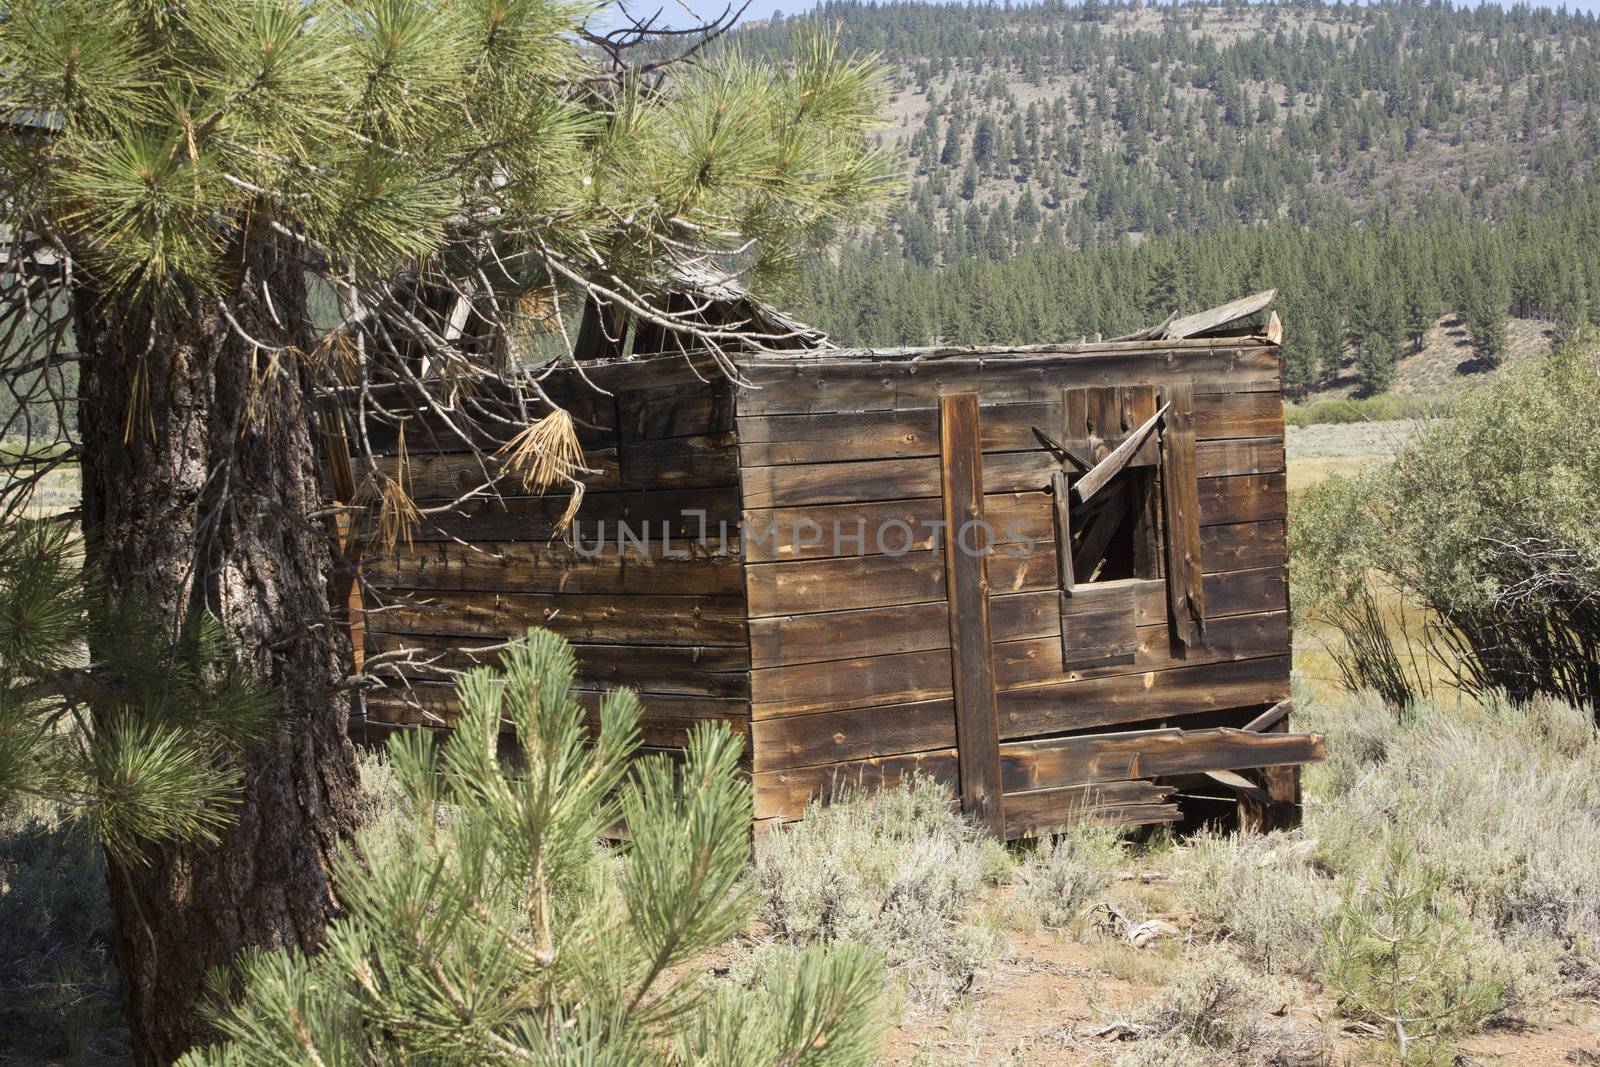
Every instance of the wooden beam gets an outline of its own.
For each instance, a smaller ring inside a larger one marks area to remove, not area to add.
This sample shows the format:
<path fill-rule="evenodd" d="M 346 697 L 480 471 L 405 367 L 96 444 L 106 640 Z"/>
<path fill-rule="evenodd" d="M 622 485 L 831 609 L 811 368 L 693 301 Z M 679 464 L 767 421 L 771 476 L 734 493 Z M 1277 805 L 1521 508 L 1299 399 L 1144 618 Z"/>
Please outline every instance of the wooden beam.
<path fill-rule="evenodd" d="M 1277 289 L 1269 290 L 1253 294 L 1207 310 L 1171 321 L 1160 334 L 1162 340 L 1174 340 L 1195 336 L 1211 330 L 1220 328 L 1264 309 L 1276 298 Z"/>
<path fill-rule="evenodd" d="M 1071 595 L 1076 585 L 1073 564 L 1071 510 L 1066 472 L 1058 471 L 1052 474 L 1051 483 L 1059 589 L 1065 594 Z"/>
<path fill-rule="evenodd" d="M 1242 730 L 1250 732 L 1265 732 L 1270 730 L 1292 713 L 1294 705 L 1292 700 L 1286 699 L 1278 702 L 1243 726 Z"/>
<path fill-rule="evenodd" d="M 960 533 L 965 528 L 981 528 L 984 521 L 982 461 L 978 394 L 970 392 L 945 395 L 940 401 L 941 467 L 945 529 L 945 554 L 952 671 L 962 808 L 980 826 L 1001 837 L 1005 832 L 998 750 L 998 732 L 990 628 L 986 546 L 975 546 Z"/>
<path fill-rule="evenodd" d="M 1086 503 L 1117 474 L 1132 461 L 1140 448 L 1162 418 L 1170 405 L 1165 405 L 1131 433 L 1110 453 L 1084 475 L 1073 487 L 1073 494 L 1080 503 Z"/>
<path fill-rule="evenodd" d="M 1200 546 L 1200 507 L 1192 415 L 1193 388 L 1185 385 L 1164 388 L 1163 395 L 1168 411 L 1163 425 L 1161 478 L 1163 491 L 1168 600 L 1176 637 L 1187 647 L 1198 645 L 1203 640 L 1205 619 Z"/>

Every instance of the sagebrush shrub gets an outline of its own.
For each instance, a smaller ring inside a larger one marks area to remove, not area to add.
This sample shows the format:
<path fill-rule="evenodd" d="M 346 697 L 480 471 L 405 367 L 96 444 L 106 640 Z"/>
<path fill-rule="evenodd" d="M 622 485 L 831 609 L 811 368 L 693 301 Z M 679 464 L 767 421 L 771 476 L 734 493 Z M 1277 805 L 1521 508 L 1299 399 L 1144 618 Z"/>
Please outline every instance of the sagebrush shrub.
<path fill-rule="evenodd" d="M 1181 898 L 1203 931 L 1226 939 L 1245 957 L 1266 972 L 1307 976 L 1315 972 L 1315 952 L 1324 926 L 1337 900 L 1333 883 L 1313 861 L 1311 842 L 1298 834 L 1275 833 L 1259 837 L 1224 836 L 1208 833 L 1199 835 L 1177 852 L 1176 860 L 1181 876 Z"/>
<path fill-rule="evenodd" d="M 1038 842 L 1021 865 L 1022 890 L 1019 894 L 1021 904 L 1033 920 L 1047 927 L 1065 927 L 1078 917 L 1095 896 L 1111 885 L 1126 857 L 1125 839 L 1120 828 L 1084 819 L 1074 824 L 1061 834 Z"/>
<path fill-rule="evenodd" d="M 754 877 L 764 902 L 761 913 L 775 938 L 795 944 L 843 942 L 869 946 L 899 978 L 915 1005 L 937 1009 L 972 982 L 976 972 L 999 949 L 996 934 L 978 924 L 964 921 L 984 888 L 1010 875 L 1010 862 L 1003 847 L 977 837 L 969 824 L 951 810 L 946 788 L 928 779 L 915 777 L 877 793 L 845 792 L 828 805 L 810 804 L 802 821 L 768 837 Z"/>

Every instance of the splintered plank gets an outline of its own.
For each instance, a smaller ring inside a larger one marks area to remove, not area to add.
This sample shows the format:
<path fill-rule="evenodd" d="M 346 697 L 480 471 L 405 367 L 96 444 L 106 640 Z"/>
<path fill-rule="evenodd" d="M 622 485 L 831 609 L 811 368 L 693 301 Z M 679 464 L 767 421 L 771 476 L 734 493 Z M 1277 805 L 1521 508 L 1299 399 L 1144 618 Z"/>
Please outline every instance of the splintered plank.
<path fill-rule="evenodd" d="M 1180 385 L 1166 387 L 1162 398 L 1168 409 L 1162 435 L 1162 481 L 1165 524 L 1166 572 L 1169 606 L 1176 634 L 1187 646 L 1198 646 L 1204 637 L 1205 611 L 1200 542 L 1200 512 L 1192 415 L 1194 401 L 1192 388 Z"/>
<path fill-rule="evenodd" d="M 1324 740 L 1322 734 L 1256 733 L 1226 728 L 1192 730 L 1168 729 L 1084 735 L 1008 743 L 1001 746 L 1002 781 L 1007 792 L 1125 780 L 1318 762 L 1324 758 Z"/>
<path fill-rule="evenodd" d="M 1130 825 L 1177 821 L 1179 814 L 1177 806 L 1164 803 L 1176 790 L 1147 781 L 1122 781 L 1006 794 L 1006 837 L 1011 838 L 1045 835 L 1058 832 L 1084 819 Z"/>
<path fill-rule="evenodd" d="M 949 628 L 963 810 L 979 824 L 1000 835 L 1005 827 L 1000 787 L 986 550 L 975 551 L 967 547 L 959 531 L 985 521 L 978 393 L 958 393 L 941 397 L 941 465 Z"/>
<path fill-rule="evenodd" d="M 1210 330 L 1218 329 L 1263 310 L 1275 299 L 1278 290 L 1271 289 L 1246 296 L 1198 313 L 1178 318 L 1167 325 L 1162 332 L 1164 339 L 1179 339 L 1196 336 Z"/>

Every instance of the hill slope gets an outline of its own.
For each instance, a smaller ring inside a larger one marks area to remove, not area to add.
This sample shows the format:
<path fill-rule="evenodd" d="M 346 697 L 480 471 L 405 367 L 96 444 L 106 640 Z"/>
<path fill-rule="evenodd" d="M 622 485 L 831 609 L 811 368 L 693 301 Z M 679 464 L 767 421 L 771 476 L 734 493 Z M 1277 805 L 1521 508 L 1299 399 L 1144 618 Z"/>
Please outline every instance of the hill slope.
<path fill-rule="evenodd" d="M 1395 360 L 1446 310 L 1461 314 L 1479 354 L 1490 364 L 1504 348 L 1503 315 L 1554 320 L 1565 312 L 1583 318 L 1600 277 L 1593 177 L 1600 152 L 1600 23 L 1593 16 L 1490 7 L 1459 11 L 1435 4 L 1244 4 L 1150 7 L 1049 3 L 1021 7 L 828 3 L 818 13 L 841 26 L 845 47 L 879 51 L 894 68 L 897 87 L 885 139 L 908 153 L 908 194 L 888 226 L 809 289 L 819 323 L 852 340 L 1020 339 L 1043 327 L 1107 333 L 1260 283 L 1284 287 L 1301 328 L 1290 384 L 1302 390 L 1354 373 L 1368 389 L 1386 387 Z M 1054 322 L 988 310 L 986 323 L 946 322 L 947 310 L 888 292 L 985 305 L 996 288 L 1028 287 L 1027 277 L 973 267 L 1094 248 L 1096 271 L 1045 297 L 1060 311 Z M 783 52 L 795 21 L 780 19 L 740 31 L 747 50 Z M 938 267 L 958 267 L 972 275 L 966 287 L 925 276 Z M 1252 268 L 1237 263 L 1241 253 L 1273 256 Z"/>

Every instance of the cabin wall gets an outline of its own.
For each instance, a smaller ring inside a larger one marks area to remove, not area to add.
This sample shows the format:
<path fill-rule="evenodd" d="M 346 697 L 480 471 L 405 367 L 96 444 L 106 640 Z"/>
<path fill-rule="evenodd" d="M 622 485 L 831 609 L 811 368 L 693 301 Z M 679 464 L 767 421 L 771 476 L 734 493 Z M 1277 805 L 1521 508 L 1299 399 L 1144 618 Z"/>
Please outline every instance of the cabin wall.
<path fill-rule="evenodd" d="M 934 522 L 941 517 L 938 396 L 949 391 L 979 392 L 986 519 L 1002 537 L 987 562 L 1001 761 L 1008 833 L 1044 832 L 1068 793 L 1096 780 L 1099 800 L 1156 819 L 1172 811 L 1152 790 L 1119 780 L 1113 768 L 1143 751 L 1142 776 L 1273 763 L 1262 751 L 1277 743 L 1206 733 L 1181 746 L 1170 734 L 1125 736 L 1130 729 L 1238 726 L 1288 693 L 1290 651 L 1286 584 L 1284 434 L 1276 347 L 1234 340 L 1081 354 L 902 364 L 863 361 L 743 368 L 756 387 L 739 393 L 737 429 L 746 539 L 753 762 L 757 819 L 796 818 L 809 798 L 844 783 L 885 784 L 912 770 L 955 784 L 957 759 L 944 553 L 934 548 Z M 1143 583 L 1136 601 L 1137 648 L 1130 663 L 1065 670 L 1049 475 L 1058 465 L 1032 431 L 1061 425 L 1063 388 L 1192 384 L 1208 640 L 1186 654 L 1169 636 L 1166 592 L 1160 580 Z M 1303 762 L 1305 753 L 1285 748 L 1284 762 Z"/>
<path fill-rule="evenodd" d="M 365 559 L 367 655 L 414 648 L 448 668 L 495 662 L 493 646 L 540 625 L 573 643 L 583 702 L 596 708 L 601 690 L 631 685 L 644 702 L 643 743 L 650 748 L 680 748 L 695 721 L 716 720 L 747 734 L 749 690 L 747 611 L 737 535 L 737 470 L 730 385 L 693 382 L 627 389 L 626 380 L 614 382 L 612 396 L 559 378 L 545 387 L 574 414 L 590 468 L 577 527 L 565 536 L 558 523 L 570 497 L 563 489 L 542 496 L 520 495 L 516 483 L 501 484 L 502 500 L 472 500 L 437 516 L 390 552 L 373 547 Z M 409 490 L 423 507 L 453 500 L 484 481 L 484 472 L 471 453 L 439 450 L 421 418 L 408 427 Z M 368 694 L 365 711 L 370 725 L 447 725 L 456 712 L 452 683 L 437 672 L 412 671 L 410 693 L 398 686 Z"/>

